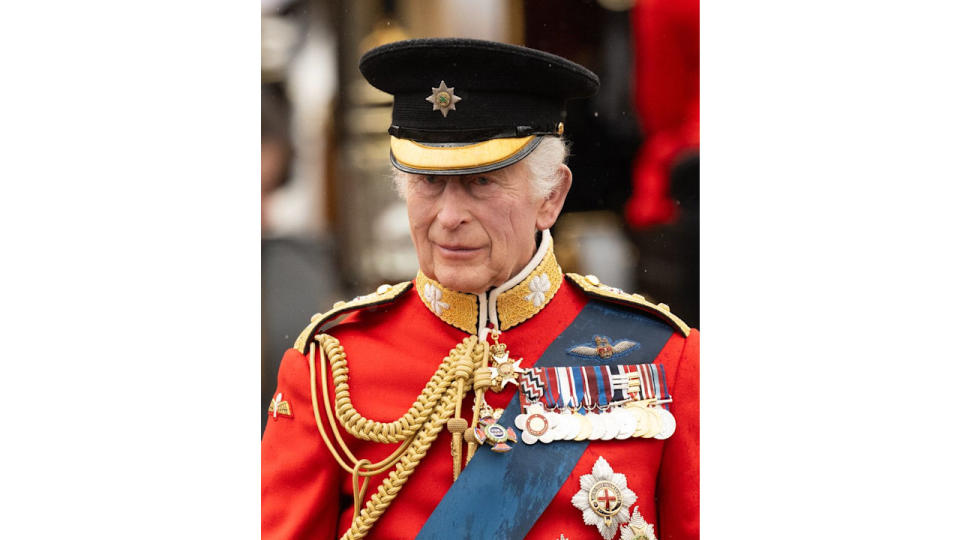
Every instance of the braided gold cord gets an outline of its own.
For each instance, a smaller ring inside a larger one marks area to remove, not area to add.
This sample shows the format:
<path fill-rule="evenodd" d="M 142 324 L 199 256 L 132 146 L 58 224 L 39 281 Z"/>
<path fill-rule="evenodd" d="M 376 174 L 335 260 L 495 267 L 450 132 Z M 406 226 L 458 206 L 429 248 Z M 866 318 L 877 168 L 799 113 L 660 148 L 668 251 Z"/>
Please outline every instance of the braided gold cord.
<path fill-rule="evenodd" d="M 379 487 L 377 491 L 367 502 L 358 519 L 354 520 L 349 530 L 342 536 L 340 540 L 357 540 L 363 538 L 386 510 L 396 497 L 403 486 L 425 455 L 443 427 L 447 418 L 451 416 L 453 412 L 456 393 L 456 388 L 450 387 L 444 396 L 439 411 L 434 412 L 422 430 L 417 433 L 415 440 L 409 451 L 402 457 L 396 469 L 392 471 Z"/>
<path fill-rule="evenodd" d="M 340 466 L 352 475 L 354 490 L 354 518 L 350 528 L 340 540 L 363 538 L 387 509 L 436 439 L 448 419 L 458 411 L 464 392 L 471 388 L 474 371 L 486 361 L 487 343 L 479 343 L 476 336 L 469 337 L 452 349 L 444 359 L 411 408 L 398 420 L 388 423 L 377 422 L 362 417 L 354 408 L 349 395 L 348 370 L 342 346 L 337 339 L 323 333 L 315 339 L 321 344 L 321 370 L 324 404 L 337 443 L 354 466 L 350 467 L 339 454 L 327 435 L 320 419 L 316 388 L 315 343 L 311 344 L 310 365 L 312 398 L 316 423 L 324 441 Z M 359 439 L 383 442 L 404 442 L 392 455 L 376 464 L 356 459 L 342 439 L 334 423 L 327 389 L 325 364 L 328 357 L 330 362 L 337 408 L 337 418 L 348 433 Z M 359 510 L 368 482 L 359 483 L 359 478 L 382 473 L 395 464 L 396 468 L 390 472 L 363 508 Z"/>
<path fill-rule="evenodd" d="M 484 391 L 491 386 L 492 382 L 489 370 L 487 369 L 490 351 L 490 346 L 488 342 L 482 342 L 483 350 L 483 356 L 479 368 L 475 371 L 473 388 L 474 386 L 475 396 L 472 422 L 468 429 L 472 431 L 477 427 L 480 414 L 481 407 L 484 402 Z M 467 447 L 466 460 L 467 464 L 473 457 L 477 448 L 477 442 L 472 437 L 468 442 Z"/>
<path fill-rule="evenodd" d="M 312 404 L 317 427 L 325 443 L 338 464 L 346 471 L 356 476 L 371 476 L 379 474 L 393 466 L 401 454 L 406 451 L 412 441 L 412 438 L 405 441 L 389 456 L 380 462 L 371 465 L 368 470 L 362 471 L 358 470 L 356 466 L 357 460 L 341 437 L 336 427 L 327 389 L 326 370 L 326 363 L 324 351 L 321 347 L 321 376 L 324 407 L 330 424 L 337 442 L 350 461 L 354 463 L 353 467 L 346 464 L 334 447 L 327 435 L 320 419 L 316 385 L 316 377 L 315 360 L 316 344 L 311 342 L 309 360 Z"/>
<path fill-rule="evenodd" d="M 452 363 L 448 359 L 461 357 L 468 341 L 476 338 L 468 338 L 458 345 L 441 364 L 407 412 L 397 420 L 387 423 L 367 419 L 358 413 L 352 404 L 348 379 L 349 374 L 344 351 L 338 340 L 325 334 L 317 338 L 329 358 L 334 381 L 337 416 L 346 431 L 356 438 L 384 443 L 400 442 L 412 436 L 422 425 L 436 405 L 437 400 L 445 387 L 452 379 L 451 373 Z"/>

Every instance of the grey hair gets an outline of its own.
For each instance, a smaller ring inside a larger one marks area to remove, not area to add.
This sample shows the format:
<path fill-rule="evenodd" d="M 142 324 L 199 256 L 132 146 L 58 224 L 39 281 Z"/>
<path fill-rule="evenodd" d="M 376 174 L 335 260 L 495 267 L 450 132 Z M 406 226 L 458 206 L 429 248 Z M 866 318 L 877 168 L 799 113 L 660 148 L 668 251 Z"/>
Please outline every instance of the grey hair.
<path fill-rule="evenodd" d="M 530 154 L 519 162 L 526 165 L 528 173 L 532 179 L 534 196 L 538 198 L 546 198 L 555 190 L 563 176 L 560 167 L 565 164 L 569 154 L 569 143 L 560 137 L 546 136 Z M 408 173 L 392 168 L 394 188 L 401 198 L 405 199 L 408 179 L 412 176 Z"/>

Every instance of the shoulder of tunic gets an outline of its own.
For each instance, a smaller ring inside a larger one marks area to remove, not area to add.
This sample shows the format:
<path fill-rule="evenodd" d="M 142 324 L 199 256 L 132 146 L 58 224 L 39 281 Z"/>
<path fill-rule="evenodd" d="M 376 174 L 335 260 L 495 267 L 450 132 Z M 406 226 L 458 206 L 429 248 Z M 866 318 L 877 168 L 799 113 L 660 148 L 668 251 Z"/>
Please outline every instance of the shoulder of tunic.
<path fill-rule="evenodd" d="M 593 275 L 584 276 L 574 273 L 566 273 L 567 280 L 587 295 L 592 298 L 625 306 L 650 314 L 665 321 L 686 337 L 690 334 L 690 328 L 680 318 L 670 312 L 669 306 L 663 303 L 654 304 L 646 300 L 641 294 L 629 294 L 617 288 L 603 284 Z"/>
<path fill-rule="evenodd" d="M 383 284 L 372 293 L 356 297 L 349 301 L 340 301 L 334 304 L 331 310 L 322 313 L 318 313 L 312 316 L 310 322 L 297 338 L 293 347 L 302 354 L 306 354 L 311 339 L 322 325 L 343 315 L 356 310 L 389 304 L 395 301 L 414 285 L 411 280 L 393 285 Z"/>

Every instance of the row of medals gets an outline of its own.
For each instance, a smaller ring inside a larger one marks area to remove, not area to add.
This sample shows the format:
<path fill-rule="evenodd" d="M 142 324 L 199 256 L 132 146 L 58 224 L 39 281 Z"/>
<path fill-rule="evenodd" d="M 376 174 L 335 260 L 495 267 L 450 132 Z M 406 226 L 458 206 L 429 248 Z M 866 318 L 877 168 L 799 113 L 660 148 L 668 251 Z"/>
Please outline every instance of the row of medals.
<path fill-rule="evenodd" d="M 555 440 L 598 440 L 627 439 L 632 437 L 643 438 L 668 439 L 676 430 L 676 420 L 668 410 L 658 405 L 665 400 L 646 399 L 648 400 L 631 401 L 599 413 L 589 412 L 585 415 L 578 412 L 545 412 L 545 426 L 540 421 L 531 426 L 532 415 L 528 415 L 525 422 L 521 422 L 519 416 L 515 421 L 518 428 L 538 436 L 541 442 L 549 442 Z"/>

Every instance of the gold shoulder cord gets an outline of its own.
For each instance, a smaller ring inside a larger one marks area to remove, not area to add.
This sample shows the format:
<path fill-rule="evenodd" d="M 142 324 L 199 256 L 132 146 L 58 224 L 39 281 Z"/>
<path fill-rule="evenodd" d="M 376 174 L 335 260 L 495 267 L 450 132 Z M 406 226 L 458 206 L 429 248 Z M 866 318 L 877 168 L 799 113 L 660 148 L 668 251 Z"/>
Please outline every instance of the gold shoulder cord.
<path fill-rule="evenodd" d="M 385 424 L 362 417 L 353 406 L 350 396 L 346 358 L 340 342 L 332 336 L 321 334 L 310 345 L 309 363 L 312 402 L 317 427 L 328 449 L 342 468 L 353 476 L 354 516 L 350 529 L 340 538 L 346 540 L 363 538 L 391 503 L 436 439 L 445 423 L 453 434 L 452 445 L 454 480 L 459 476 L 462 460 L 462 439 L 468 423 L 459 415 L 464 393 L 476 386 L 478 393 L 477 404 L 481 401 L 482 391 L 490 385 L 489 377 L 478 377 L 475 385 L 474 374 L 485 374 L 487 361 L 489 354 L 489 343 L 478 341 L 477 336 L 470 336 L 450 351 L 408 411 L 397 420 Z M 343 440 L 335 424 L 328 393 L 326 371 L 326 358 L 330 361 L 336 401 L 336 417 L 347 432 L 358 439 L 388 443 L 402 443 L 390 456 L 377 463 L 355 457 Z M 344 459 L 327 434 L 321 420 L 316 387 L 316 342 L 320 342 L 322 397 L 327 418 Z M 368 478 L 382 473 L 397 465 L 361 510 L 361 506 L 368 486 Z M 468 438 L 468 461 L 475 451 L 476 443 Z M 473 414 L 473 425 L 477 424 L 477 414 Z"/>

